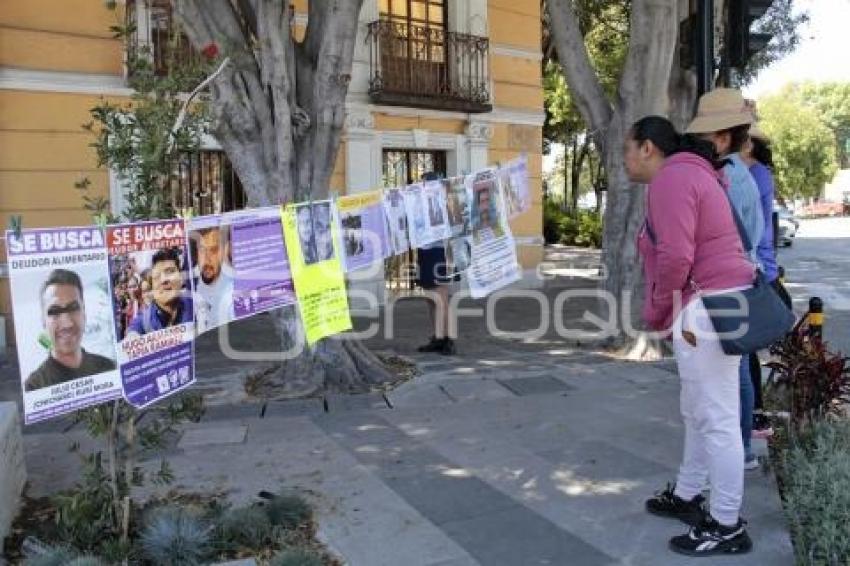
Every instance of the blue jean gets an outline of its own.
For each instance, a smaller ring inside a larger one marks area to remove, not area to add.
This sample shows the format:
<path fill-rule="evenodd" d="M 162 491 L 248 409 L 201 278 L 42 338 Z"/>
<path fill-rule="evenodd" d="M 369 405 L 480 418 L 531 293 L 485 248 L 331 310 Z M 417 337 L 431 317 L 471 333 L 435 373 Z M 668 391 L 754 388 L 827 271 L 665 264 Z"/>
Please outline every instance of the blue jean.
<path fill-rule="evenodd" d="M 750 372 L 749 361 L 749 356 L 742 356 L 739 369 L 740 385 L 740 400 L 741 430 L 745 456 L 745 460 L 751 460 L 753 456 L 751 445 L 751 440 L 753 425 L 753 414 L 755 393 Z"/>

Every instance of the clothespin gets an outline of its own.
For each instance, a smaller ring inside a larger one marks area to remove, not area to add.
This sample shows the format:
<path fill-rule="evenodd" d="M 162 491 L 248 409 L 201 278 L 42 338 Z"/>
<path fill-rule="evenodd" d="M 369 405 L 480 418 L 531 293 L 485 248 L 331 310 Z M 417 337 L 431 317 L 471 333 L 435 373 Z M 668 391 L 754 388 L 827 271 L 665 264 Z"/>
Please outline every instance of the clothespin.
<path fill-rule="evenodd" d="M 13 233 L 16 239 L 21 240 L 22 224 L 22 215 L 11 215 L 9 218 L 9 228 Z"/>

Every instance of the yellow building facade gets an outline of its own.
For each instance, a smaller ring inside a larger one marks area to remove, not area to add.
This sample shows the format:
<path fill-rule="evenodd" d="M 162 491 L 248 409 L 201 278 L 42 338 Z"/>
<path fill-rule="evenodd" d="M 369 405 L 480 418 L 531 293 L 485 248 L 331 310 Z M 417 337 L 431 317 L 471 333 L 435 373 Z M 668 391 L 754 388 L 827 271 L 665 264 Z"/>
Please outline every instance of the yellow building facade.
<path fill-rule="evenodd" d="M 528 155 L 533 209 L 512 221 L 521 263 L 530 274 L 542 259 L 542 193 L 541 188 L 543 107 L 540 2 L 536 0 L 365 0 L 360 19 L 347 111 L 346 129 L 335 167 L 331 188 L 343 195 L 409 180 L 426 168 L 451 176 Z M 126 44 L 113 37 L 109 27 L 122 23 L 131 7 L 141 42 L 153 42 L 160 0 L 126 0 L 111 11 L 104 0 L 3 0 L 0 10 L 0 216 L 22 215 L 24 227 L 82 225 L 91 223 L 74 183 L 85 177 L 92 181 L 90 193 L 110 198 L 114 211 L 121 211 L 122 191 L 111 171 L 98 166 L 91 135 L 81 127 L 90 120 L 89 111 L 104 98 L 125 102 L 132 93 L 127 86 L 124 62 Z M 0 263 L 0 315 L 5 315 L 7 332 L 11 332 L 11 309 L 7 268 Z M 307 22 L 306 0 L 294 2 L 296 29 L 303 29 Z M 412 43 L 412 30 L 427 31 L 428 47 Z M 215 202 L 219 209 L 238 206 L 238 198 Z M 213 139 L 208 150 L 220 152 Z M 5 250 L 0 246 L 0 261 L 5 263 Z M 407 59 L 399 66 L 399 53 Z"/>

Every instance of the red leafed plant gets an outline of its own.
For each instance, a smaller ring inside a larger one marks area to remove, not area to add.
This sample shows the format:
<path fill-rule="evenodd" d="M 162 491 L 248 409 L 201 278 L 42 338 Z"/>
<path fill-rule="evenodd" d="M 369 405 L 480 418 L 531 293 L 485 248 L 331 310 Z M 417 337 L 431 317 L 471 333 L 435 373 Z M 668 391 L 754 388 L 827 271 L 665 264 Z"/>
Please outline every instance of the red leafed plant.
<path fill-rule="evenodd" d="M 826 344 L 818 337 L 808 336 L 794 333 L 772 347 L 770 352 L 778 359 L 766 365 L 773 370 L 773 384 L 779 394 L 785 398 L 793 427 L 798 430 L 805 425 L 828 415 L 843 412 L 850 401 L 850 358 L 829 351 Z"/>

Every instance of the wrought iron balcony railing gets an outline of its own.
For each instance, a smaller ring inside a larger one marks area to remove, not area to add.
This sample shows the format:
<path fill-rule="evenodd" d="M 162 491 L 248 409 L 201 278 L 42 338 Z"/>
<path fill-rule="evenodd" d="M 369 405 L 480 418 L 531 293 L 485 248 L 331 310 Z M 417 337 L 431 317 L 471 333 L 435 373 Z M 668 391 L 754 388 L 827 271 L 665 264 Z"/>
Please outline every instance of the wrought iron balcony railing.
<path fill-rule="evenodd" d="M 370 49 L 370 96 L 374 103 L 470 112 L 488 112 L 492 110 L 490 98 L 488 65 L 489 57 L 489 38 L 448 31 L 443 29 L 381 19 L 370 24 L 367 39 Z"/>
<path fill-rule="evenodd" d="M 127 31 L 127 62 L 128 72 L 132 75 L 137 69 L 139 60 L 148 64 L 156 76 L 167 76 L 174 67 L 185 69 L 201 60 L 200 56 L 193 48 L 187 37 L 181 32 L 174 19 L 170 0 L 126 0 L 125 23 Z"/>

